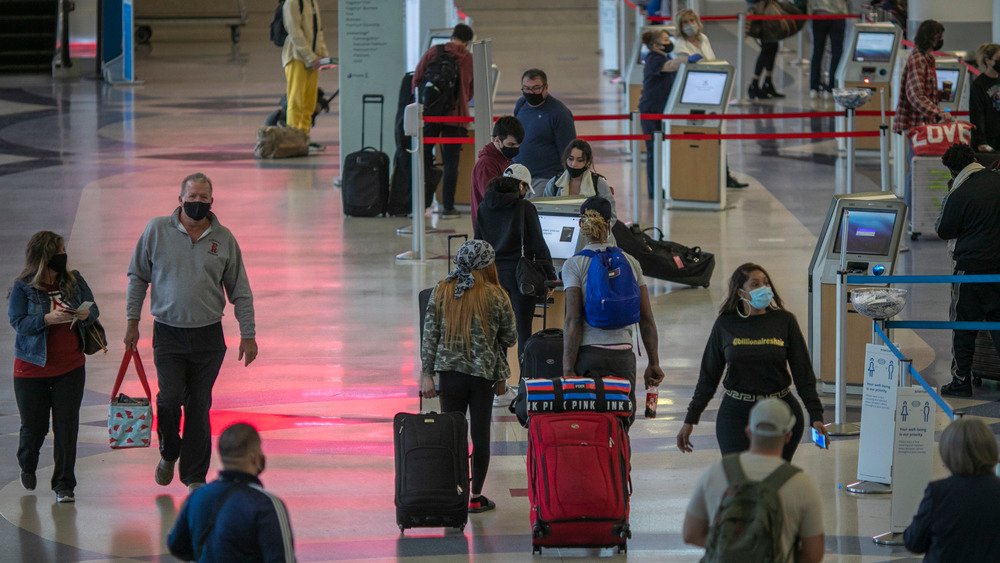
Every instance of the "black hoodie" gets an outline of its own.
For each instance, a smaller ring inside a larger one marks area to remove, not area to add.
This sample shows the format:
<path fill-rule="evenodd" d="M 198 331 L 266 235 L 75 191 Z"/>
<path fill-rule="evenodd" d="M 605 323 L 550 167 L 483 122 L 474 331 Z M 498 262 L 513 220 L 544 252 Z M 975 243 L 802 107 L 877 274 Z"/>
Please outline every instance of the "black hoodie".
<path fill-rule="evenodd" d="M 536 260 L 547 261 L 546 271 L 550 279 L 555 279 L 555 273 L 551 263 L 551 256 L 543 237 L 536 208 L 530 201 L 520 198 L 517 193 L 500 193 L 488 190 L 478 208 L 475 230 L 475 238 L 487 241 L 495 248 L 497 267 L 501 269 L 515 267 L 521 253 L 520 209 L 523 209 L 524 223 L 525 255 Z"/>

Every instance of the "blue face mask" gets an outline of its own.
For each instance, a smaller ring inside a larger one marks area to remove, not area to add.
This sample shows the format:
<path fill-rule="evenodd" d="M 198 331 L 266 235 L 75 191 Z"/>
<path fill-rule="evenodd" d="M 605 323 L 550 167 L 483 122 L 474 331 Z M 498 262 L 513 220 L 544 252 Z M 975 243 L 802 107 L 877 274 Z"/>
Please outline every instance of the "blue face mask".
<path fill-rule="evenodd" d="M 753 308 L 758 310 L 767 308 L 770 304 L 774 296 L 772 289 L 768 286 L 762 286 L 749 292 L 750 300 L 745 299 Z"/>

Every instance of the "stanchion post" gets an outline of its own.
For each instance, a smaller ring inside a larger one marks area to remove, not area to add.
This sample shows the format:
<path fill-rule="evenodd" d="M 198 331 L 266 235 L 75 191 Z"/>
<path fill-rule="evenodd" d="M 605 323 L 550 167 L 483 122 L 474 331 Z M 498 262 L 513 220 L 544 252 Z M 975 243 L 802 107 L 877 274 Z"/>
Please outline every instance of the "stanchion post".
<path fill-rule="evenodd" d="M 625 51 L 626 47 L 625 34 L 626 27 L 625 20 L 627 12 L 626 6 L 624 2 L 618 2 L 618 40 L 618 65 L 620 76 L 627 81 L 628 76 Z"/>
<path fill-rule="evenodd" d="M 891 190 L 889 164 L 889 146 L 888 127 L 885 117 L 885 87 L 880 90 L 880 113 L 881 117 L 880 124 L 880 156 L 881 164 L 880 169 L 881 191 L 885 192 Z"/>
<path fill-rule="evenodd" d="M 854 149 L 855 145 L 853 136 L 848 136 L 846 140 L 846 169 L 845 173 L 846 187 L 846 194 L 853 194 L 854 176 Z M 846 132 L 851 134 L 854 130 L 854 124 L 855 108 L 845 108 L 846 114 Z"/>
<path fill-rule="evenodd" d="M 641 141 L 633 137 L 629 144 L 631 148 L 631 174 L 633 187 L 632 194 L 632 222 L 639 222 L 640 192 L 642 188 L 640 180 L 641 174 Z M 642 131 L 641 126 L 640 113 L 636 111 L 631 113 L 629 132 L 630 136 L 638 136 Z M 647 155 L 650 159 L 653 155 Z"/>
<path fill-rule="evenodd" d="M 846 340 L 847 290 L 846 277 L 848 273 L 846 258 L 847 250 L 847 239 L 850 210 L 844 209 L 840 230 L 841 236 L 841 260 L 840 267 L 837 273 L 836 298 L 836 348 L 835 366 L 836 372 L 835 409 L 835 423 L 827 425 L 828 433 L 833 436 L 845 436 L 856 435 L 860 433 L 860 425 L 846 422 Z"/>
<path fill-rule="evenodd" d="M 743 69 L 744 54 L 745 34 L 746 12 L 739 12 L 737 20 L 737 50 L 735 70 L 735 81 L 739 94 L 737 103 L 741 105 L 748 103 L 745 92 L 746 92 L 743 86 L 744 82 Z"/>
<path fill-rule="evenodd" d="M 424 144 L 423 126 L 417 129 L 417 134 L 411 137 L 413 145 L 413 153 L 411 157 L 411 172 L 412 177 L 411 194 L 412 230 L 413 228 L 412 241 L 413 258 L 418 257 L 422 261 L 426 260 L 424 197 L 424 173 L 424 152 L 426 148 Z M 417 104 L 418 121 L 422 124 L 423 120 L 423 109 L 422 104 Z"/>
<path fill-rule="evenodd" d="M 910 375 L 912 367 L 912 359 L 910 358 L 900 359 L 901 365 L 901 371 L 899 379 L 899 387 L 910 387 L 912 384 Z"/>
<path fill-rule="evenodd" d="M 653 138 L 652 155 L 647 155 L 647 158 L 653 157 L 653 169 L 653 223 L 656 228 L 662 229 L 663 190 L 665 183 L 663 180 L 663 152 L 664 132 L 661 130 L 653 133 Z"/>

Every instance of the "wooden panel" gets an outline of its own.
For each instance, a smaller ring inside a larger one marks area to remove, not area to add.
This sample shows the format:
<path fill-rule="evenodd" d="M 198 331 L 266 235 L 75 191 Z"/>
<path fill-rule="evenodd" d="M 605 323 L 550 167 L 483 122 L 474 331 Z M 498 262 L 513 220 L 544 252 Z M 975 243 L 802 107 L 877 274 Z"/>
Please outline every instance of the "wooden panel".
<path fill-rule="evenodd" d="M 634 112 L 639 111 L 638 106 L 643 90 L 642 84 L 634 84 L 629 86 L 629 112 Z"/>
<path fill-rule="evenodd" d="M 717 140 L 698 140 L 686 141 L 674 139 L 670 143 L 670 198 L 676 200 L 710 202 L 720 202 L 720 186 L 719 163 L 721 142 Z M 670 134 L 714 134 L 719 132 L 718 128 L 694 126 L 673 126 L 668 129 Z"/>
<path fill-rule="evenodd" d="M 867 84 L 860 82 L 845 82 L 845 88 L 867 88 L 873 90 L 873 94 L 866 104 L 858 108 L 857 111 L 879 111 L 881 106 L 880 97 L 882 89 L 886 91 L 886 112 L 894 107 L 896 100 L 892 98 L 891 92 L 888 83 L 874 84 Z M 876 116 L 855 116 L 854 131 L 879 131 L 880 117 Z M 858 138 L 854 140 L 856 149 L 871 150 L 880 150 L 879 136 Z"/>
<path fill-rule="evenodd" d="M 846 363 L 845 372 L 848 385 L 864 385 L 864 361 L 867 344 L 871 342 L 872 320 L 856 312 L 852 304 L 848 304 L 846 323 Z M 821 323 L 821 368 L 820 379 L 825 383 L 834 384 L 836 380 L 836 284 L 821 284 L 821 308 L 822 314 Z M 851 285 L 851 289 L 865 287 Z"/>

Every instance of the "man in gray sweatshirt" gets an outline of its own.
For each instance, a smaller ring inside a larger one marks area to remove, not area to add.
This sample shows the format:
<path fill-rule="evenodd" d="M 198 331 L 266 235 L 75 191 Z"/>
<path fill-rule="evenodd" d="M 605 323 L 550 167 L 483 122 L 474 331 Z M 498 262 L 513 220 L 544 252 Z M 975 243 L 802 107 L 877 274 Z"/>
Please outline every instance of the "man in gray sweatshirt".
<path fill-rule="evenodd" d="M 192 490 L 204 485 L 211 458 L 211 439 L 209 415 L 213 387 L 225 356 L 226 348 L 221 321 L 227 295 L 242 332 L 238 358 L 248 365 L 257 357 L 253 299 L 237 240 L 209 209 L 213 201 L 211 180 L 203 174 L 195 173 L 182 180 L 178 207 L 171 215 L 155 218 L 149 222 L 138 242 L 128 270 L 126 346 L 135 350 L 139 337 L 138 322 L 148 286 L 152 284 L 150 310 L 153 317 L 153 349 L 159 387 L 157 398 L 157 429 L 161 458 L 155 470 L 155 481 L 164 487 L 173 480 L 175 463 L 180 460 L 179 479 Z M 183 440 L 180 434 L 181 407 L 184 411 Z"/>

